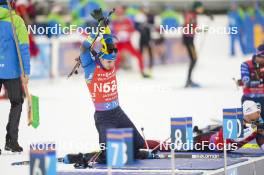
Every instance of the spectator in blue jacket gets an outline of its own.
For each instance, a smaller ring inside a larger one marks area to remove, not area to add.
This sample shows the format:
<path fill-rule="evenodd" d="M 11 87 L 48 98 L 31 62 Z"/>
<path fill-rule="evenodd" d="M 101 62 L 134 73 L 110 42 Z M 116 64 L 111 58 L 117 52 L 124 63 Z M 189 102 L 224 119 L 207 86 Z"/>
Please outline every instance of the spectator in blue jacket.
<path fill-rule="evenodd" d="M 21 76 L 21 70 L 19 64 L 18 54 L 16 48 L 15 40 L 13 35 L 12 30 L 11 20 L 6 0 L 0 0 L 0 91 L 3 84 L 7 90 L 9 99 L 11 104 L 11 109 L 10 111 L 8 123 L 6 127 L 7 132 L 6 139 L 5 150 L 15 152 L 22 152 L 23 148 L 18 144 L 18 131 L 21 114 L 22 110 L 23 100 L 23 92 L 22 83 L 27 84 L 28 82 L 28 77 L 30 74 L 30 63 L 29 40 L 28 33 L 25 24 L 23 20 L 20 16 L 16 15 L 12 9 L 12 14 L 16 31 L 17 38 L 19 43 L 18 43 L 21 54 L 23 65 L 26 76 Z"/>
<path fill-rule="evenodd" d="M 245 54 L 246 54 L 244 43 L 243 34 L 243 17 L 241 13 L 242 13 L 242 9 L 237 7 L 237 4 L 233 3 L 231 6 L 231 10 L 228 14 L 229 24 L 229 28 L 235 28 L 236 26 L 237 32 L 236 34 L 230 34 L 230 44 L 231 56 L 235 56 L 235 41 L 238 40 L 240 47 L 244 55 Z"/>
<path fill-rule="evenodd" d="M 255 9 L 252 7 L 248 7 L 246 10 L 244 22 L 244 27 L 245 43 L 245 50 L 247 54 L 251 54 L 255 52 L 254 41 L 254 26 L 256 23 Z"/>

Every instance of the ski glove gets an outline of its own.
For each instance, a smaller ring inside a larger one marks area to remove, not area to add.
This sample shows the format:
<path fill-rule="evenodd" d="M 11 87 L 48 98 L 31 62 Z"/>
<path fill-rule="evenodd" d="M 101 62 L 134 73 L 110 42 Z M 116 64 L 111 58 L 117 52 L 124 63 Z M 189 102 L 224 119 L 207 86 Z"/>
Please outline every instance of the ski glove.
<path fill-rule="evenodd" d="M 92 10 L 94 11 L 91 13 L 91 15 L 92 17 L 99 22 L 102 20 L 104 20 L 104 18 L 103 13 L 101 8 L 99 9 Z"/>
<path fill-rule="evenodd" d="M 91 14 L 92 17 L 99 22 L 100 26 L 99 24 L 99 27 L 105 27 L 109 25 L 110 21 L 109 19 L 104 17 L 103 14 L 101 7 L 100 9 L 97 9 L 93 10 L 93 12 Z"/>

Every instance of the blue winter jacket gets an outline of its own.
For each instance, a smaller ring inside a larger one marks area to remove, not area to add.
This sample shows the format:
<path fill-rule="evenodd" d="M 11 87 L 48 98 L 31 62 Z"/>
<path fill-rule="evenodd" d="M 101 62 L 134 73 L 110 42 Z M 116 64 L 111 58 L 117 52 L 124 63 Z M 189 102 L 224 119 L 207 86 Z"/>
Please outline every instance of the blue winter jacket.
<path fill-rule="evenodd" d="M 9 15 L 8 7 L 5 5 L 1 5 L 0 8 L 0 79 L 13 79 L 17 78 L 21 76 L 21 71 L 19 63 L 18 55 L 17 51 L 14 37 L 12 32 L 11 19 Z M 29 43 L 29 39 L 27 29 L 23 20 L 20 16 L 16 15 L 14 11 L 12 12 L 14 21 L 14 25 L 16 29 L 16 33 L 19 43 L 19 48 L 21 53 L 22 61 L 24 69 L 26 75 L 30 75 L 30 60 Z"/>

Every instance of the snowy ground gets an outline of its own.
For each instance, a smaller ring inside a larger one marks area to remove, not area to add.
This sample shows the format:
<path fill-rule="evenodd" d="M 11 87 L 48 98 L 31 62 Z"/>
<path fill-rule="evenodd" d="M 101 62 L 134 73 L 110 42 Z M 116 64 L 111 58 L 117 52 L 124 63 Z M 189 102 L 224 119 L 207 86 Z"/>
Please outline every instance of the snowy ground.
<path fill-rule="evenodd" d="M 225 107 L 236 107 L 240 106 L 241 91 L 238 91 L 232 79 L 234 77 L 239 77 L 239 73 L 240 63 L 246 59 L 242 57 L 230 58 L 228 55 L 228 37 L 224 35 L 207 35 L 203 49 L 199 54 L 199 61 L 194 75 L 194 79 L 201 84 L 203 88 L 197 89 L 183 89 L 185 81 L 187 69 L 187 64 L 179 64 L 156 67 L 153 73 L 154 78 L 149 80 L 143 79 L 136 72 L 120 72 L 118 75 L 119 91 L 119 95 L 121 106 L 138 128 L 145 127 L 145 134 L 148 139 L 166 139 L 170 133 L 170 117 L 192 116 L 194 124 L 202 127 L 211 123 L 210 118 L 222 119 L 222 109 Z M 37 130 L 27 127 L 26 120 L 25 105 L 20 124 L 20 131 L 19 142 L 25 149 L 24 153 L 20 155 L 6 155 L 0 156 L 0 170 L 6 175 L 25 174 L 29 174 L 29 169 L 27 166 L 21 167 L 11 167 L 10 163 L 16 161 L 27 160 L 29 144 L 38 142 L 53 141 L 58 145 L 57 154 L 61 156 L 65 153 L 91 151 L 97 148 L 98 137 L 94 123 L 93 116 L 94 110 L 85 82 L 80 75 L 69 80 L 65 78 L 60 78 L 52 80 L 35 80 L 30 82 L 30 87 L 31 93 L 40 96 L 40 103 L 41 125 Z M 9 101 L 0 101 L 0 149 L 4 147 L 5 126 L 8 120 L 9 106 Z M 222 18 L 216 18 L 215 22 L 211 23 L 212 26 L 226 26 L 226 20 Z M 63 169 L 63 166 L 59 167 L 59 169 Z"/>

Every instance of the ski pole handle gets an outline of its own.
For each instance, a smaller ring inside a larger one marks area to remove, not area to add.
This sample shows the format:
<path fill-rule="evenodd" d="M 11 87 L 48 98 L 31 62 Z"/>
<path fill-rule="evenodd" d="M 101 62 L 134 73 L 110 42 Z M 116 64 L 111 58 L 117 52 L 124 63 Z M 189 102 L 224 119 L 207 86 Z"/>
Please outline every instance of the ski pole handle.
<path fill-rule="evenodd" d="M 70 73 L 69 72 L 68 78 L 70 78 L 77 70 L 81 64 L 80 56 L 74 60 L 78 61 L 77 62 Z"/>

